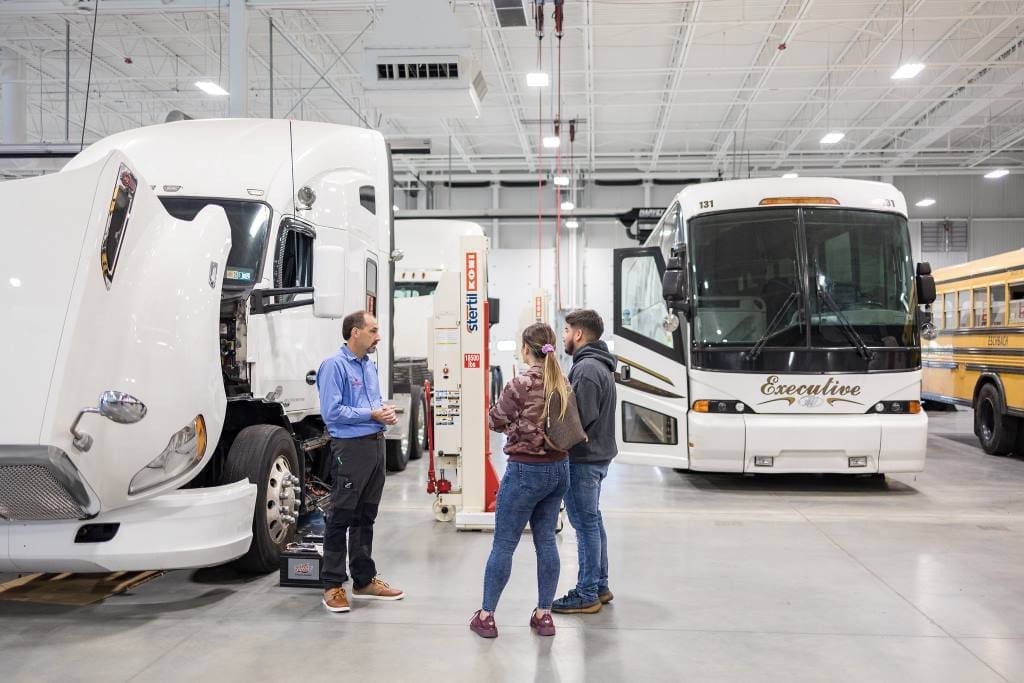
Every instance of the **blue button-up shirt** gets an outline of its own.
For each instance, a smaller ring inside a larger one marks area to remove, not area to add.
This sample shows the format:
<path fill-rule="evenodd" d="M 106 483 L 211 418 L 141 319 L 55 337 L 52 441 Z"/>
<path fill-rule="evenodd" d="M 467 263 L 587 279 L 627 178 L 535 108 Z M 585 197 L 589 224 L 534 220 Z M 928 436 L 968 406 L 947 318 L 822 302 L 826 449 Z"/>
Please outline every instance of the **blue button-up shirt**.
<path fill-rule="evenodd" d="M 384 426 L 371 418 L 371 412 L 381 407 L 382 402 L 376 365 L 366 356 L 359 360 L 345 344 L 335 355 L 324 360 L 317 373 L 317 383 L 320 400 L 321 415 L 331 436 L 340 439 L 361 437 L 385 430 Z"/>

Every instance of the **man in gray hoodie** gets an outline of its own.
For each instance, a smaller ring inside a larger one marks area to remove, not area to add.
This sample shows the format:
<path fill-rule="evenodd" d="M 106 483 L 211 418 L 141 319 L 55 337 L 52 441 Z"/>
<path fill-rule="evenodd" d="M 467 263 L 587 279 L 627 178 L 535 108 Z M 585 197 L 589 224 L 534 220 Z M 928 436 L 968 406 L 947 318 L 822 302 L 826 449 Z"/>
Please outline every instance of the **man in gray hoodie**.
<path fill-rule="evenodd" d="M 570 484 L 564 499 L 570 522 L 577 532 L 579 570 L 576 587 L 554 602 L 552 611 L 559 613 L 596 613 L 613 598 L 608 582 L 607 538 L 599 505 L 602 481 L 606 478 L 610 462 L 617 453 L 615 434 L 616 390 L 614 376 L 617 360 L 600 339 L 604 332 L 604 323 L 594 310 L 577 310 L 567 315 L 563 338 L 566 353 L 574 357 L 569 379 L 576 398 L 582 425 L 589 438 L 570 450 Z"/>

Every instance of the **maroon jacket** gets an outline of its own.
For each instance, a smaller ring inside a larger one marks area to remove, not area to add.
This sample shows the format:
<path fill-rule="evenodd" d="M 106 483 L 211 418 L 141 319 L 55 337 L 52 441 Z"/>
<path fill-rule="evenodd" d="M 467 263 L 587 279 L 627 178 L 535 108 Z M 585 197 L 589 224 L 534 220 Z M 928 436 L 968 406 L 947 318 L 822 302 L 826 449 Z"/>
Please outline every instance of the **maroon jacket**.
<path fill-rule="evenodd" d="M 506 434 L 507 439 L 504 449 L 510 460 L 520 462 L 556 462 L 566 457 L 568 452 L 551 450 L 546 446 L 543 430 L 543 416 L 545 407 L 543 373 L 540 365 L 530 367 L 526 373 L 514 377 L 506 386 L 499 399 L 489 411 L 490 430 Z"/>

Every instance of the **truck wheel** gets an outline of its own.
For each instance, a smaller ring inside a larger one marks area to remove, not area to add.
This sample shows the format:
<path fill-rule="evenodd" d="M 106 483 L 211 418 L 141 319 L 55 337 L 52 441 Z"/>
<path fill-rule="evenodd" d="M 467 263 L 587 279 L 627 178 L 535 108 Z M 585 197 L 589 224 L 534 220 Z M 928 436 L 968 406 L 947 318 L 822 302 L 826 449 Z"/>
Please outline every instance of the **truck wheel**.
<path fill-rule="evenodd" d="M 407 435 L 404 439 L 390 439 L 386 440 L 386 470 L 392 472 L 400 472 L 405 470 L 409 461 L 409 455 L 411 440 L 411 435 Z"/>
<path fill-rule="evenodd" d="M 410 413 L 409 432 L 410 436 L 409 455 L 409 460 L 419 460 L 426 449 L 423 445 L 426 439 L 426 406 L 422 388 L 417 386 L 412 386 L 410 392 Z"/>
<path fill-rule="evenodd" d="M 301 471 L 293 439 L 285 429 L 272 425 L 253 425 L 242 430 L 231 445 L 224 468 L 224 481 L 228 483 L 246 479 L 258 487 L 253 520 L 253 538 L 248 552 L 234 562 L 235 566 L 246 571 L 265 573 L 278 569 L 280 554 L 289 542 L 293 542 L 296 536 L 296 521 L 301 486 L 293 483 Z"/>
<path fill-rule="evenodd" d="M 1015 417 L 1001 414 L 1000 409 L 999 391 L 991 384 L 986 384 L 980 391 L 975 404 L 975 430 L 984 451 L 992 455 L 1006 455 L 1014 448 L 1018 432 L 1018 421 Z"/>

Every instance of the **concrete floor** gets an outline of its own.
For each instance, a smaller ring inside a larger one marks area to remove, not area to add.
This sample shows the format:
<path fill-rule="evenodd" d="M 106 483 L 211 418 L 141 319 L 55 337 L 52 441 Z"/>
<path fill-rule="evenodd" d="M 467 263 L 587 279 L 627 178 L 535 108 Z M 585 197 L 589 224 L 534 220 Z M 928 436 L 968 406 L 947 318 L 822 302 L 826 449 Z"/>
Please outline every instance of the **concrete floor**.
<path fill-rule="evenodd" d="M 976 447 L 968 412 L 932 414 L 928 466 L 922 475 L 893 475 L 886 481 L 821 477 L 758 477 L 692 474 L 625 465 L 613 467 L 603 494 L 615 601 L 596 616 L 556 617 L 558 635 L 551 640 L 533 636 L 526 623 L 535 600 L 534 557 L 528 539 L 517 554 L 512 579 L 496 614 L 501 635 L 495 642 L 478 639 L 466 626 L 478 604 L 490 534 L 462 533 L 434 520 L 423 487 L 423 461 L 388 479 L 375 554 L 383 575 L 409 594 L 403 602 L 359 604 L 346 616 L 325 613 L 315 590 L 279 588 L 276 575 L 245 581 L 225 569 L 174 572 L 97 606 L 76 609 L 0 603 L 0 671 L 4 680 L 169 680 L 559 681 L 997 681 L 1024 681 L 1024 459 L 990 457 Z M 561 536 L 563 590 L 573 585 L 576 572 L 574 532 L 569 527 Z"/>

